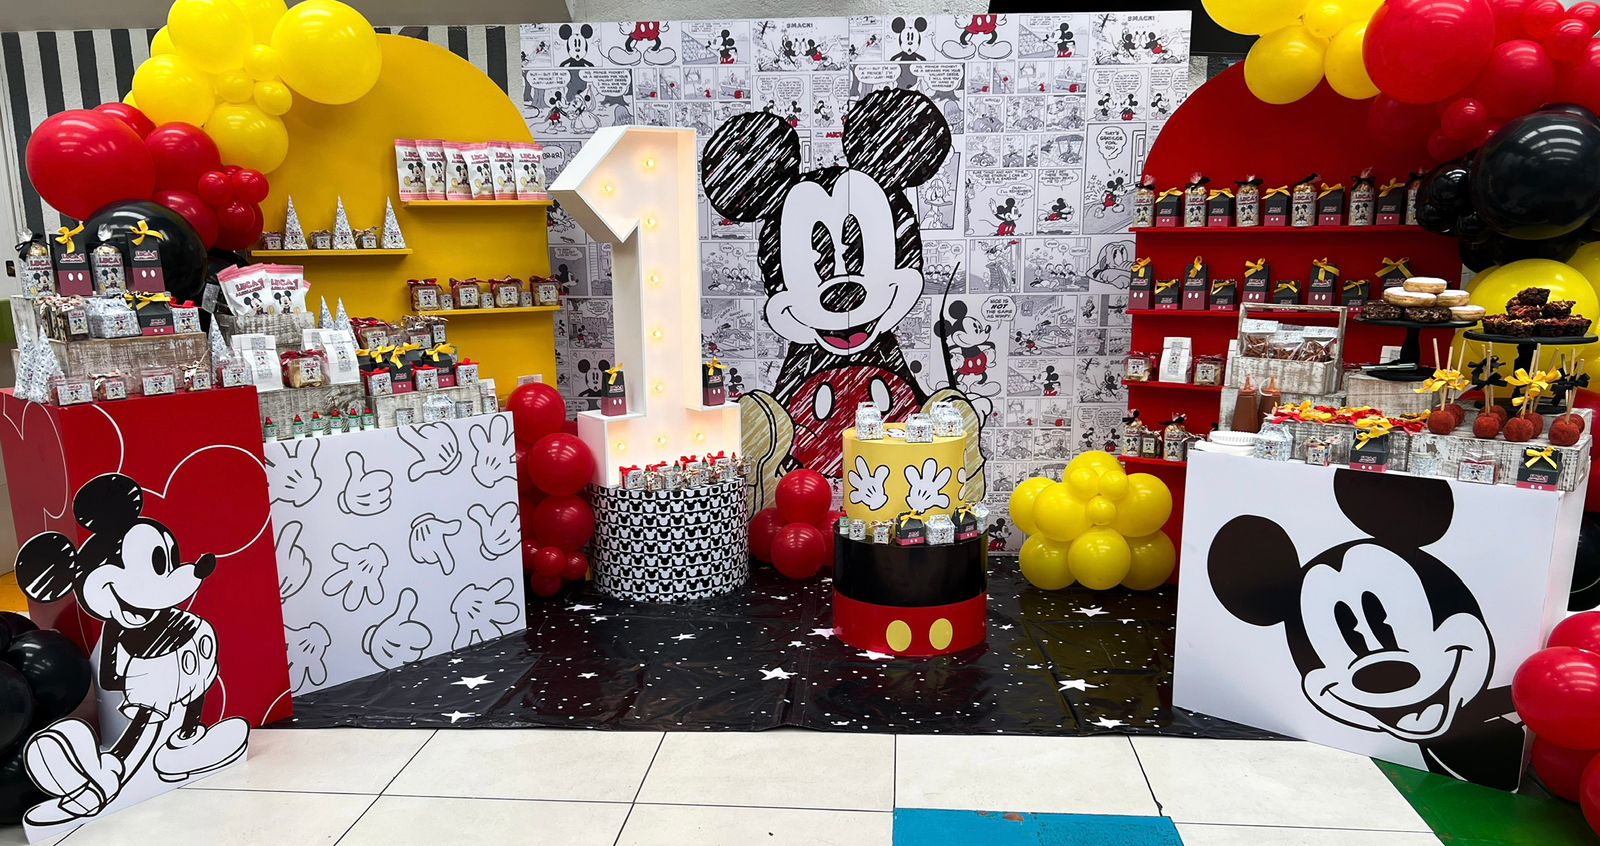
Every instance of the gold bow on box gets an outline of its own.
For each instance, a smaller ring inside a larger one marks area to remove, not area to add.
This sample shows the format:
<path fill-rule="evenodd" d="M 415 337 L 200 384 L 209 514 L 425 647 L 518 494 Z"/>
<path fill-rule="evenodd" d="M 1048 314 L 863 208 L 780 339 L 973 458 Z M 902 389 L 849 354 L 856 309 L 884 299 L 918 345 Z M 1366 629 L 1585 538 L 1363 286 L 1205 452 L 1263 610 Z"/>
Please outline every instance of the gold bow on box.
<path fill-rule="evenodd" d="M 1233 190 L 1224 188 L 1222 189 L 1214 189 L 1209 192 L 1209 199 L 1214 200 L 1222 197 L 1226 197 L 1231 199 L 1235 196 Z"/>
<path fill-rule="evenodd" d="M 1274 291 L 1288 291 L 1298 295 L 1299 293 L 1297 280 L 1285 280 L 1277 282 L 1274 287 Z"/>
<path fill-rule="evenodd" d="M 623 369 L 623 365 L 619 362 L 610 368 L 604 371 L 608 376 L 607 385 L 615 384 L 622 373 Z"/>
<path fill-rule="evenodd" d="M 1155 282 L 1155 293 L 1162 293 L 1176 285 L 1178 280 L 1174 279 L 1167 280 L 1162 280 Z"/>
<path fill-rule="evenodd" d="M 1338 267 L 1332 265 L 1327 258 L 1321 259 L 1313 260 L 1313 264 L 1317 275 L 1317 281 L 1329 281 L 1330 277 L 1336 279 L 1340 271 Z"/>
<path fill-rule="evenodd" d="M 1214 295 L 1218 294 L 1234 284 L 1234 280 L 1228 279 L 1223 280 L 1216 280 L 1211 283 L 1211 294 Z"/>
<path fill-rule="evenodd" d="M 1539 462 L 1543 461 L 1548 464 L 1550 469 L 1559 471 L 1559 466 L 1554 457 L 1555 446 L 1548 446 L 1541 449 L 1532 447 L 1525 449 L 1524 454 L 1528 459 L 1525 463 L 1525 467 L 1532 468 Z"/>
<path fill-rule="evenodd" d="M 1265 258 L 1252 261 L 1245 261 L 1246 274 L 1249 275 L 1259 273 L 1266 269 L 1267 263 Z"/>
<path fill-rule="evenodd" d="M 1289 196 L 1291 192 L 1289 186 L 1281 186 L 1278 187 L 1267 189 L 1264 195 L 1265 198 L 1269 198 L 1280 195 Z"/>
<path fill-rule="evenodd" d="M 153 237 L 164 241 L 167 237 L 164 233 L 150 229 L 147 219 L 140 219 L 134 226 L 130 227 L 129 234 L 132 236 L 131 241 L 134 245 L 142 245 L 146 237 Z"/>
<path fill-rule="evenodd" d="M 1131 266 L 1131 270 L 1135 276 L 1140 276 L 1144 270 L 1151 265 L 1151 259 L 1147 257 L 1143 257 L 1135 260 Z"/>
<path fill-rule="evenodd" d="M 1364 297 L 1366 293 L 1365 290 L 1369 284 L 1369 280 L 1361 279 L 1363 280 L 1347 280 L 1343 286 L 1343 290 L 1348 291 L 1358 291 L 1358 295 Z"/>
<path fill-rule="evenodd" d="M 136 302 L 135 309 L 140 311 L 150 305 L 159 303 L 170 304 L 174 301 L 171 294 L 167 292 L 158 292 L 156 293 L 131 293 L 123 295 L 131 303 Z"/>
<path fill-rule="evenodd" d="M 727 369 L 727 366 L 723 364 L 714 356 L 713 359 L 705 364 L 706 372 L 706 377 L 715 376 L 718 371 Z"/>
<path fill-rule="evenodd" d="M 1196 255 L 1188 271 L 1188 277 L 1193 278 L 1198 277 L 1205 267 L 1202 257 Z"/>
<path fill-rule="evenodd" d="M 1162 191 L 1157 198 L 1158 202 L 1170 197 L 1182 197 L 1184 193 L 1183 189 L 1176 188 L 1173 188 Z"/>
<path fill-rule="evenodd" d="M 80 223 L 75 227 L 70 228 L 65 226 L 59 227 L 55 241 L 64 245 L 67 253 L 72 253 L 76 251 L 75 236 L 82 234 L 85 228 L 84 224 Z"/>
<path fill-rule="evenodd" d="M 1406 183 L 1400 181 L 1392 178 L 1377 190 L 1380 197 L 1386 197 L 1391 193 L 1397 189 L 1405 187 Z"/>
<path fill-rule="evenodd" d="M 1358 431 L 1356 438 L 1356 448 L 1361 448 L 1378 439 L 1388 436 L 1392 432 L 1393 424 L 1387 417 L 1368 417 L 1355 421 L 1355 426 Z"/>
<path fill-rule="evenodd" d="M 1403 278 L 1410 278 L 1414 275 L 1408 265 L 1409 260 L 1406 256 L 1399 259 L 1390 259 L 1386 257 L 1382 261 L 1382 266 L 1380 270 L 1379 276 L 1387 276 L 1392 272 L 1398 271 Z"/>
<path fill-rule="evenodd" d="M 425 357 L 437 364 L 440 358 L 447 356 L 453 357 L 457 354 L 457 349 L 454 345 L 447 343 L 442 343 L 436 345 L 424 353 Z"/>
<path fill-rule="evenodd" d="M 1340 191 L 1344 189 L 1344 185 L 1341 183 L 1337 183 L 1331 185 L 1323 184 L 1318 194 L 1318 199 L 1325 197 L 1335 191 Z"/>

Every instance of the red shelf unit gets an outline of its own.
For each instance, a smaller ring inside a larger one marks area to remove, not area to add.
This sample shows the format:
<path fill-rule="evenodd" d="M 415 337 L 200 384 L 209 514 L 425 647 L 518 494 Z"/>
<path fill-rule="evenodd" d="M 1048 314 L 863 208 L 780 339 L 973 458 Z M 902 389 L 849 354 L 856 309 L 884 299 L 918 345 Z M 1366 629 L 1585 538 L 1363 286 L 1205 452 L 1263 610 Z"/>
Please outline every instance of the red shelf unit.
<path fill-rule="evenodd" d="M 1124 380 L 1122 384 L 1126 387 L 1133 388 L 1149 388 L 1184 391 L 1194 391 L 1218 393 L 1222 390 L 1221 386 L 1201 385 L 1182 383 L 1151 381 L 1134 381 Z"/>
<path fill-rule="evenodd" d="M 1219 237 L 1242 236 L 1294 236 L 1313 235 L 1336 236 L 1414 236 L 1426 233 L 1420 227 L 1399 225 L 1383 226 L 1357 226 L 1342 225 L 1336 226 L 1293 227 L 1283 226 L 1268 227 L 1264 226 L 1248 227 L 1223 226 L 1213 227 L 1144 227 L 1133 230 L 1136 235 L 1156 237 L 1181 236 Z"/>

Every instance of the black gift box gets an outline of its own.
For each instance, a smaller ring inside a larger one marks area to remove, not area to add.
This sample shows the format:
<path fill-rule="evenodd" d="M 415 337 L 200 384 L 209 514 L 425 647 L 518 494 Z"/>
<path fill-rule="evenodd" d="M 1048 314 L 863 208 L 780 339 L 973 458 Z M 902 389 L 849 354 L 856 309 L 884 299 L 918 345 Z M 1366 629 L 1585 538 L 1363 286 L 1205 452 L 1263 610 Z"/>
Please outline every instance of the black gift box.
<path fill-rule="evenodd" d="M 1207 203 L 1207 226 L 1212 227 L 1225 227 L 1233 225 L 1234 221 L 1235 205 L 1234 191 L 1228 189 L 1218 189 L 1210 192 Z"/>
<path fill-rule="evenodd" d="M 1159 280 L 1154 283 L 1153 306 L 1154 310 L 1179 310 L 1182 305 L 1182 291 L 1179 279 L 1174 279 Z"/>
<path fill-rule="evenodd" d="M 727 400 L 725 366 L 714 358 L 702 367 L 702 405 L 709 407 L 724 405 Z"/>
<path fill-rule="evenodd" d="M 1133 310 L 1149 310 L 1152 306 L 1153 278 L 1153 267 L 1149 258 L 1140 258 L 1135 260 L 1131 268 L 1130 293 L 1128 309 Z"/>
<path fill-rule="evenodd" d="M 160 255 L 161 240 L 153 235 L 131 236 L 128 246 L 129 264 L 128 285 L 130 291 L 153 293 L 165 291 L 167 287 Z"/>
<path fill-rule="evenodd" d="M 1516 486 L 1520 488 L 1551 491 L 1559 490 L 1562 456 L 1561 452 L 1552 447 L 1539 448 L 1529 447 L 1524 450 L 1523 460 L 1519 462 L 1517 469 Z"/>
<path fill-rule="evenodd" d="M 1209 311 L 1237 311 L 1237 295 L 1238 284 L 1236 279 L 1220 279 L 1211 281 L 1209 291 Z"/>
<path fill-rule="evenodd" d="M 1184 204 L 1184 190 L 1175 188 L 1164 191 L 1158 195 L 1155 204 L 1155 226 L 1159 228 L 1166 228 L 1179 227 L 1182 221 Z"/>
<path fill-rule="evenodd" d="M 86 296 L 93 295 L 92 274 L 89 259 L 87 238 L 84 234 L 84 226 L 80 224 L 73 228 L 61 227 L 51 241 L 51 251 L 59 294 Z"/>
<path fill-rule="evenodd" d="M 1309 305 L 1334 305 L 1336 294 L 1339 279 L 1339 269 L 1329 263 L 1327 259 L 1313 261 L 1312 279 L 1309 288 Z"/>
<path fill-rule="evenodd" d="M 620 416 L 628 413 L 628 408 L 625 384 L 625 376 L 619 364 L 603 372 L 605 376 L 600 399 L 600 410 L 604 416 Z"/>
<path fill-rule="evenodd" d="M 1402 225 L 1404 220 L 1407 194 L 1406 185 L 1398 180 L 1391 180 L 1378 189 L 1375 211 L 1375 224 L 1382 226 Z"/>
<path fill-rule="evenodd" d="M 1376 275 L 1378 279 L 1382 280 L 1384 289 L 1401 287 L 1406 279 L 1412 277 L 1414 274 L 1409 267 L 1409 259 L 1405 257 L 1398 259 L 1390 259 L 1386 257 L 1382 261 L 1382 265 Z M 1380 294 L 1374 294 L 1371 298 L 1376 299 Z"/>
<path fill-rule="evenodd" d="M 147 293 L 129 294 L 125 297 L 135 312 L 142 335 L 148 336 L 171 335 L 175 333 L 173 320 L 171 295 L 163 292 L 154 294 Z"/>
<path fill-rule="evenodd" d="M 1274 281 L 1270 301 L 1275 304 L 1297 304 L 1301 302 L 1301 280 L 1287 279 Z"/>
<path fill-rule="evenodd" d="M 1292 201 L 1292 195 L 1287 185 L 1266 190 L 1262 200 L 1261 220 L 1264 226 L 1282 227 L 1289 223 Z"/>
<path fill-rule="evenodd" d="M 1345 221 L 1345 211 L 1348 193 L 1343 184 L 1339 183 L 1333 185 L 1323 184 L 1317 196 L 1316 205 L 1317 225 L 1326 226 L 1335 226 L 1342 225 Z"/>
<path fill-rule="evenodd" d="M 1358 308 L 1365 305 L 1370 299 L 1372 285 L 1370 280 L 1362 279 L 1343 280 L 1340 286 L 1340 304 L 1347 307 Z"/>
<path fill-rule="evenodd" d="M 1196 257 L 1190 266 L 1186 269 L 1182 297 L 1182 310 L 1207 310 L 1210 290 L 1210 270 L 1200 257 Z"/>
<path fill-rule="evenodd" d="M 1259 260 L 1246 262 L 1244 281 L 1244 296 L 1242 302 L 1249 303 L 1263 303 L 1268 301 L 1271 287 L 1271 275 L 1269 263 L 1264 258 Z"/>
<path fill-rule="evenodd" d="M 1390 439 L 1387 434 L 1367 441 L 1363 443 L 1358 440 L 1351 447 L 1349 465 L 1351 469 L 1375 472 L 1385 472 L 1388 468 L 1390 453 Z"/>

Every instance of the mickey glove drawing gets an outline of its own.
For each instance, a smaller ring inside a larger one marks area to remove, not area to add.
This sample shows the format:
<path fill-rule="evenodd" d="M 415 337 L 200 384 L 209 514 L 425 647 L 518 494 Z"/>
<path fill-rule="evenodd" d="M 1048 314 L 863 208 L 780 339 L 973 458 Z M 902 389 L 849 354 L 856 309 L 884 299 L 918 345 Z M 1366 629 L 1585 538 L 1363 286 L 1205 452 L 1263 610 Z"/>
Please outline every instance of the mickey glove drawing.
<path fill-rule="evenodd" d="M 409 548 L 413 559 L 419 563 L 437 565 L 446 577 L 454 572 L 455 560 L 447 542 L 448 538 L 460 532 L 462 525 L 460 520 L 443 521 L 430 512 L 417 517 L 412 521 L 409 539 Z"/>
<path fill-rule="evenodd" d="M 461 460 L 461 451 L 456 433 L 452 427 L 445 423 L 431 423 L 413 427 L 402 427 L 398 430 L 400 437 L 419 457 L 408 467 L 407 476 L 412 481 L 416 481 L 431 473 L 447 474 L 455 470 Z"/>
<path fill-rule="evenodd" d="M 400 593 L 395 611 L 379 623 L 367 629 L 362 640 L 363 651 L 382 669 L 394 669 L 421 658 L 432 642 L 432 633 L 424 624 L 413 619 L 418 603 L 417 593 L 411 588 L 405 588 Z"/>
<path fill-rule="evenodd" d="M 327 629 L 322 624 L 314 622 L 301 629 L 286 628 L 291 691 L 299 694 L 308 684 L 314 687 L 322 686 L 327 680 L 325 654 L 331 643 L 331 637 Z"/>
<path fill-rule="evenodd" d="M 876 510 L 882 508 L 888 500 L 885 488 L 890 472 L 888 465 L 879 465 L 875 470 L 870 468 L 864 457 L 858 455 L 855 468 L 847 473 L 850 484 L 850 503 L 865 505 L 868 509 Z"/>
<path fill-rule="evenodd" d="M 474 451 L 473 475 L 479 484 L 490 489 L 498 482 L 505 479 L 515 480 L 517 476 L 513 438 L 513 427 L 504 416 L 495 415 L 487 427 L 474 424 L 469 431 L 469 441 Z"/>
<path fill-rule="evenodd" d="M 333 560 L 344 566 L 325 579 L 322 590 L 324 594 L 331 597 L 340 596 L 342 605 L 346 611 L 356 611 L 366 602 L 379 606 L 384 600 L 384 590 L 380 579 L 389 562 L 384 551 L 378 544 L 373 543 L 361 548 L 354 548 L 340 542 L 334 546 L 331 553 Z"/>
<path fill-rule="evenodd" d="M 484 589 L 472 584 L 467 585 L 451 602 L 451 611 L 456 616 L 457 630 L 451 648 L 459 649 L 506 633 L 511 625 L 522 619 L 523 611 L 521 606 L 510 599 L 514 589 L 513 580 L 507 576 Z"/>
<path fill-rule="evenodd" d="M 491 513 L 483 504 L 474 504 L 468 508 L 467 516 L 479 527 L 481 537 L 480 551 L 486 559 L 497 558 L 517 548 L 521 540 L 518 504 L 514 502 L 505 502 Z"/>
<path fill-rule="evenodd" d="M 311 575 L 312 564 L 298 540 L 304 525 L 298 521 L 291 521 L 284 524 L 276 540 L 276 547 L 279 552 L 279 572 L 280 600 L 285 600 L 298 592 L 305 584 Z"/>
<path fill-rule="evenodd" d="M 286 501 L 297 507 L 302 507 L 311 501 L 321 489 L 322 481 L 315 473 L 314 460 L 320 445 L 316 440 L 285 441 L 274 446 L 282 451 L 282 457 L 273 459 L 275 449 L 268 446 L 266 464 L 277 471 L 275 483 L 272 487 L 274 492 L 273 501 Z"/>
<path fill-rule="evenodd" d="M 922 463 L 920 471 L 915 466 L 907 466 L 904 472 L 911 489 L 907 497 L 907 506 L 916 511 L 925 511 L 931 508 L 947 508 L 950 503 L 949 496 L 942 491 L 952 478 L 952 470 L 948 468 L 939 468 L 936 459 L 928 458 Z"/>
<path fill-rule="evenodd" d="M 349 476 L 345 488 L 337 498 L 338 507 L 344 513 L 359 516 L 372 516 L 386 512 L 391 503 L 393 475 L 385 470 L 368 471 L 365 466 L 365 457 L 361 452 L 353 451 L 346 454 L 346 462 Z"/>

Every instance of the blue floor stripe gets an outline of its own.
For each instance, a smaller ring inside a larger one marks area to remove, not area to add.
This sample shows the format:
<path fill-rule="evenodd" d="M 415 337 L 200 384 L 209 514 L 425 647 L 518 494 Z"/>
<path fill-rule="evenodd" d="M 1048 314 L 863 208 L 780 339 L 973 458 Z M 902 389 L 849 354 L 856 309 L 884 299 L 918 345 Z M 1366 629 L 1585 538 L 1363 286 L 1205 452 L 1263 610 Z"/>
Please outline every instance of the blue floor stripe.
<path fill-rule="evenodd" d="M 1148 817 L 910 809 L 897 809 L 894 814 L 894 846 L 1039 846 L 1182 846 L 1182 842 L 1171 820 L 1165 817 Z"/>

